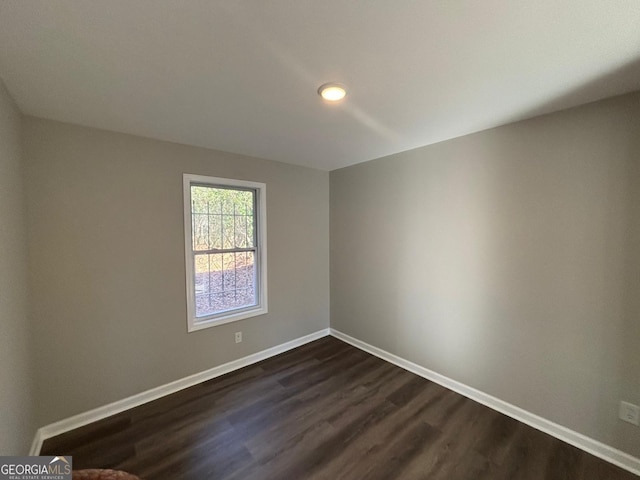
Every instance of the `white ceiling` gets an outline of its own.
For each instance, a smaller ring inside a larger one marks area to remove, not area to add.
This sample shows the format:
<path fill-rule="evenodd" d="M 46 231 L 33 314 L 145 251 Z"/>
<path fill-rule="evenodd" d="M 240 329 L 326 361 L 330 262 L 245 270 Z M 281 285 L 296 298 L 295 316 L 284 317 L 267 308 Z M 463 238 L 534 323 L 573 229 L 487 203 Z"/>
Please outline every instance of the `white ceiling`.
<path fill-rule="evenodd" d="M 640 88 L 640 0 L 627 0 L 109 0 L 0 0 L 0 75 L 24 114 L 260 157 L 329 170 Z M 346 101 L 340 106 L 323 104 L 315 89 L 328 80 L 342 82 L 350 88 Z"/>

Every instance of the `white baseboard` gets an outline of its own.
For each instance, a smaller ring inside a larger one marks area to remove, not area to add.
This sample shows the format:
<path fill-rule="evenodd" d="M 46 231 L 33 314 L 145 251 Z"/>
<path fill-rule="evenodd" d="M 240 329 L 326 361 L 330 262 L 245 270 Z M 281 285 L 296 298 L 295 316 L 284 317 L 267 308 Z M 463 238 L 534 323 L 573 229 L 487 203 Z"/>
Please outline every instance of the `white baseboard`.
<path fill-rule="evenodd" d="M 371 345 L 331 328 L 330 331 L 331 335 L 356 347 L 413 373 L 443 386 L 462 395 L 563 441 L 617 466 L 637 475 L 640 475 L 640 459 L 579 433 L 483 392 L 430 370 L 379 348 Z"/>
<path fill-rule="evenodd" d="M 42 430 L 41 428 L 36 431 L 28 455 L 31 456 L 38 456 L 45 438 L 42 437 Z"/>
<path fill-rule="evenodd" d="M 39 455 L 43 442 L 47 439 L 135 407 L 228 373 L 253 364 L 298 347 L 318 339 L 329 335 L 331 331 L 327 328 L 256 353 L 189 376 L 94 409 L 39 428 L 36 433 L 29 454 L 31 456 Z"/>

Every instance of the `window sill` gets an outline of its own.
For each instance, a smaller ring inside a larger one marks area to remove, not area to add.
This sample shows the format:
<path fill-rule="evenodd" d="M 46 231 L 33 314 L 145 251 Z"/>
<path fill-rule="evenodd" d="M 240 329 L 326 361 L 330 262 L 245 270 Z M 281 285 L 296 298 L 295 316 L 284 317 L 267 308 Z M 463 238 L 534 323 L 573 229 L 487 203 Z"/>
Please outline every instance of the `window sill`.
<path fill-rule="evenodd" d="M 242 320 L 269 313 L 266 307 L 257 307 L 255 308 L 235 313 L 231 313 L 220 317 L 215 317 L 207 319 L 206 317 L 202 319 L 191 319 L 188 325 L 188 333 L 204 329 Z"/>

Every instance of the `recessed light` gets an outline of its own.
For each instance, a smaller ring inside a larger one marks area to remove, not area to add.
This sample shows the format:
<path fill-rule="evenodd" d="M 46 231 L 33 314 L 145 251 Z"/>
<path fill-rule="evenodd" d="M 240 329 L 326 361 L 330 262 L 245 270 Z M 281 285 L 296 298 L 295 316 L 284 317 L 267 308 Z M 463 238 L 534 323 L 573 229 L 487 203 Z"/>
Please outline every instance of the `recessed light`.
<path fill-rule="evenodd" d="M 337 102 L 343 99 L 346 95 L 346 88 L 344 85 L 337 83 L 325 83 L 318 88 L 318 94 L 325 100 L 331 102 Z"/>

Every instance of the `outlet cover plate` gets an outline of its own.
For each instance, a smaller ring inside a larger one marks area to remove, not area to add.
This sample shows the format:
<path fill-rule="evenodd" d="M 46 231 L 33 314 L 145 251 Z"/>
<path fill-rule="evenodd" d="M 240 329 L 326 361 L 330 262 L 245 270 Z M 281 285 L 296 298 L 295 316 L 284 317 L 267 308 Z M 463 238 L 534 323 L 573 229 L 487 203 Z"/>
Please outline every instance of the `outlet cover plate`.
<path fill-rule="evenodd" d="M 640 427 L 640 407 L 636 405 L 627 402 L 621 401 L 620 404 L 619 414 L 619 418 L 626 422 L 633 424 Z"/>

